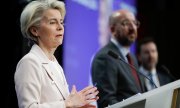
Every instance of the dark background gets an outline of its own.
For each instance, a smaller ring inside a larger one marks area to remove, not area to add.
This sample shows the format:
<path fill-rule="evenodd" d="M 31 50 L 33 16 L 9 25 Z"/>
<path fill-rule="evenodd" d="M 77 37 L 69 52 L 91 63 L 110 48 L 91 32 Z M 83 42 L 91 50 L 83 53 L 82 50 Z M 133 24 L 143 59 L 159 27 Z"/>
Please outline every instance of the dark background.
<path fill-rule="evenodd" d="M 163 65 L 165 65 L 175 77 L 179 79 L 180 77 L 178 66 L 179 64 L 178 62 L 180 58 L 179 53 L 179 46 L 180 41 L 178 40 L 180 35 L 179 34 L 180 29 L 179 24 L 180 24 L 179 20 L 180 18 L 178 14 L 180 9 L 179 4 L 177 1 L 178 0 L 137 0 L 138 10 L 138 19 L 140 20 L 141 24 L 139 31 L 139 39 L 144 36 L 152 36 L 155 40 L 156 41 L 159 53 L 159 62 L 158 66 Z"/>
<path fill-rule="evenodd" d="M 180 45 L 177 43 L 180 43 L 178 39 L 180 29 L 179 24 L 179 20 L 180 18 L 178 14 L 180 9 L 179 4 L 176 0 L 137 0 L 138 15 L 138 19 L 139 19 L 141 23 L 141 27 L 139 29 L 139 35 L 138 39 L 139 39 L 144 36 L 152 36 L 156 41 L 158 47 L 159 53 L 159 64 L 162 64 L 166 66 L 174 76 L 178 79 L 180 78 L 178 67 L 179 64 L 178 61 L 180 59 L 178 51 Z M 18 108 L 17 103 L 16 95 L 14 85 L 14 74 L 17 63 L 20 59 L 29 49 L 26 44 L 25 40 L 22 37 L 19 26 L 19 17 L 23 7 L 27 4 L 26 0 L 8 0 L 10 1 L 3 2 L 1 6 L 3 5 L 6 7 L 1 9 L 1 18 L 3 18 L 1 21 L 3 29 L 1 29 L 1 45 L 1 52 L 2 56 L 3 64 L 1 71 L 3 73 L 2 77 L 4 77 L 3 82 L 3 83 L 7 81 L 6 86 L 8 85 L 7 89 L 4 90 L 8 92 L 5 95 L 5 99 L 7 100 L 5 105 L 9 108 Z M 57 49 L 55 55 L 60 54 L 62 54 L 63 50 L 63 45 Z M 56 56 L 62 66 L 62 62 L 63 56 Z"/>

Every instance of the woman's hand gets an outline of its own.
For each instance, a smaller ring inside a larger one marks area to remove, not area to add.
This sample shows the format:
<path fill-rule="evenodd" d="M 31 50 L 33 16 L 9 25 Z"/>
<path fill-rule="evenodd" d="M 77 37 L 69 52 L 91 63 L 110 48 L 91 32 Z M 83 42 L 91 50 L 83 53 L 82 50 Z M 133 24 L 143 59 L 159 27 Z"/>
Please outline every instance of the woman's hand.
<path fill-rule="evenodd" d="M 70 107 L 70 108 L 74 107 L 76 108 L 80 107 L 85 108 L 83 107 L 90 108 L 95 108 L 95 106 L 94 105 L 90 105 L 90 103 L 97 101 L 99 97 L 97 95 L 99 92 L 96 87 L 90 86 L 89 86 L 78 92 L 77 91 L 75 86 L 73 84 L 73 87 L 71 93 L 65 101 L 66 107 Z"/>

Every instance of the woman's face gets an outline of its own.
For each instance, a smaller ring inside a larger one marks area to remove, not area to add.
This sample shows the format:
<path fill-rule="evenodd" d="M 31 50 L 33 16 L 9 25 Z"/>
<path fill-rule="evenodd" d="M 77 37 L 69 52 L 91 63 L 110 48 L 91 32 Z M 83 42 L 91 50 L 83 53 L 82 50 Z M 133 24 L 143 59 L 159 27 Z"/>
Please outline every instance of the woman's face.
<path fill-rule="evenodd" d="M 54 9 L 49 9 L 43 12 L 45 13 L 42 14 L 42 18 L 40 22 L 40 26 L 36 29 L 36 34 L 37 32 L 36 36 L 38 36 L 38 44 L 41 46 L 48 48 L 56 48 L 60 45 L 62 44 L 64 32 L 63 21 L 61 14 L 58 10 Z"/>

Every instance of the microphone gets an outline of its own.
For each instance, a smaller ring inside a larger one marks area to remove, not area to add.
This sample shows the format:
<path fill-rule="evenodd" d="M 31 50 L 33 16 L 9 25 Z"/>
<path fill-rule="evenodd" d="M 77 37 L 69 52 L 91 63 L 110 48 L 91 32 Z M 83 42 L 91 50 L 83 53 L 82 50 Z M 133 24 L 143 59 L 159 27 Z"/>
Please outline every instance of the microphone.
<path fill-rule="evenodd" d="M 175 81 L 176 79 L 171 73 L 168 68 L 164 65 L 161 65 L 160 69 L 161 67 L 162 71 L 163 69 L 165 73 L 166 72 L 171 78 L 171 79 Z"/>
<path fill-rule="evenodd" d="M 137 70 L 139 69 L 134 68 L 136 67 L 128 63 L 124 60 L 117 54 L 114 52 L 110 50 L 110 52 L 109 50 L 107 54 L 115 59 L 121 60 L 122 62 L 126 64 L 130 67 L 131 67 L 136 70 L 137 73 L 141 75 L 147 79 L 153 84 L 155 88 L 157 88 L 156 84 L 152 81 L 154 80 L 152 80 L 142 73 Z"/>

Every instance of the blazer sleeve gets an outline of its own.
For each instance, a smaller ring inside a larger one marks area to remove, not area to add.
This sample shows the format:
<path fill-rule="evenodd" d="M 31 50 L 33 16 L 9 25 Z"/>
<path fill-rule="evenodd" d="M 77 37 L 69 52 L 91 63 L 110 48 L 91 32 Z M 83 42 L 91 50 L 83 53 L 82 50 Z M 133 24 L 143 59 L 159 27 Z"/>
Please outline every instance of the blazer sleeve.
<path fill-rule="evenodd" d="M 65 106 L 64 101 L 54 101 L 45 103 L 41 103 L 40 101 L 41 91 L 41 86 L 42 68 L 41 63 L 38 63 L 37 60 L 28 58 L 24 59 L 22 59 L 18 64 L 16 70 L 14 78 L 15 82 L 15 88 L 17 96 L 19 108 L 65 108 Z"/>

